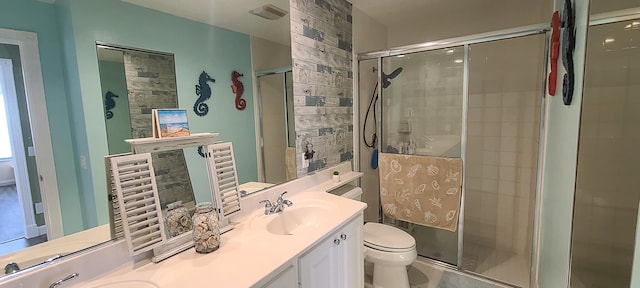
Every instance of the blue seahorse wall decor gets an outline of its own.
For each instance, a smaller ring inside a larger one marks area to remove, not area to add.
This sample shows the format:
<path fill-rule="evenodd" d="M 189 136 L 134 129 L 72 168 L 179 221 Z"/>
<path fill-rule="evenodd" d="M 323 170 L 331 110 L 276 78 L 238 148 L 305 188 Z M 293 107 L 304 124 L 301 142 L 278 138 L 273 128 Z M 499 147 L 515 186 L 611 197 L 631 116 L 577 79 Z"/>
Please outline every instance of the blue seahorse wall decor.
<path fill-rule="evenodd" d="M 116 104 L 115 100 L 112 98 L 119 98 L 119 96 L 109 91 L 105 94 L 104 104 L 105 108 L 105 113 L 106 119 L 110 119 L 113 118 L 114 114 L 111 110 L 115 108 Z"/>
<path fill-rule="evenodd" d="M 194 111 L 196 115 L 200 116 L 204 116 L 208 113 L 209 109 L 208 105 L 204 101 L 208 100 L 211 96 L 212 92 L 211 88 L 207 82 L 215 83 L 215 79 L 212 78 L 204 71 L 200 74 L 197 85 L 195 85 L 196 91 L 196 95 L 199 96 L 194 105 Z"/>
<path fill-rule="evenodd" d="M 575 80 L 574 79 L 575 75 L 573 58 L 575 46 L 575 36 L 576 34 L 574 9 L 571 0 L 565 0 L 563 19 L 563 26 L 564 30 L 562 42 L 562 61 L 566 72 L 563 77 L 563 101 L 566 106 L 571 104 L 574 91 Z"/>

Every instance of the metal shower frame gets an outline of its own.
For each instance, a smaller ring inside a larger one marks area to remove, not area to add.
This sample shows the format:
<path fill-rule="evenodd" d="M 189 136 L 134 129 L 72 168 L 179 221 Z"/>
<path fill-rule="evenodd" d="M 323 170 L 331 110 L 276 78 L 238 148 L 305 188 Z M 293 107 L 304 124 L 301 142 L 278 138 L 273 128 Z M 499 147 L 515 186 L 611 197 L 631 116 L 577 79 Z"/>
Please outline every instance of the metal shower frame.
<path fill-rule="evenodd" d="M 469 46 L 474 44 L 542 34 L 545 34 L 544 60 L 541 64 L 543 76 L 540 84 L 542 93 L 539 98 L 541 102 L 537 166 L 536 188 L 534 216 L 531 253 L 530 280 L 529 278 L 530 287 L 534 287 L 537 273 L 540 225 L 541 221 L 540 209 L 542 201 L 542 172 L 544 157 L 544 150 L 546 123 L 546 114 L 548 102 L 546 98 L 547 66 L 549 55 L 550 27 L 548 23 L 533 25 L 478 34 L 398 47 L 387 50 L 357 54 L 357 62 L 354 62 L 354 75 L 359 75 L 360 61 L 377 59 L 377 81 L 381 84 L 382 76 L 382 59 L 386 57 L 402 55 L 410 53 L 422 52 L 459 46 L 464 46 L 462 119 L 461 152 L 461 157 L 465 162 L 466 158 L 467 128 L 467 121 L 469 89 Z M 463 261 L 464 209 L 466 190 L 463 180 L 461 200 L 461 207 L 459 216 L 458 229 L 457 265 L 448 264 L 441 261 L 424 257 L 428 262 L 440 266 L 494 281 L 511 286 L 512 284 L 503 282 L 472 271 L 465 271 L 462 266 Z M 359 135 L 361 134 L 359 105 L 354 105 L 354 134 Z M 354 83 L 354 103 L 360 103 L 359 76 Z M 360 142 L 354 142 L 354 159 L 360 159 Z M 354 164 L 360 171 L 361 163 Z"/>

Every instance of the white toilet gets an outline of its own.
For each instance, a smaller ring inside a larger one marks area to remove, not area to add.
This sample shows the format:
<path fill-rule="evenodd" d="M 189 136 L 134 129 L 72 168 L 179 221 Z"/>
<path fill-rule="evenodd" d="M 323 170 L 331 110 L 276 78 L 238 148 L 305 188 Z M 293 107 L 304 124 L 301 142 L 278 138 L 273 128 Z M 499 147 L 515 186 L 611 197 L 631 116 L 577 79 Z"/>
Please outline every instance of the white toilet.
<path fill-rule="evenodd" d="M 374 268 L 373 277 L 373 284 L 374 288 L 409 288 L 408 276 L 406 266 L 411 265 L 417 256 L 416 245 L 415 239 L 409 234 L 397 228 L 384 224 L 369 222 L 364 225 L 363 233 L 365 261 L 372 263 Z M 348 190 L 345 188 L 333 193 L 355 200 L 361 201 L 362 189 L 359 187 L 352 187 Z"/>

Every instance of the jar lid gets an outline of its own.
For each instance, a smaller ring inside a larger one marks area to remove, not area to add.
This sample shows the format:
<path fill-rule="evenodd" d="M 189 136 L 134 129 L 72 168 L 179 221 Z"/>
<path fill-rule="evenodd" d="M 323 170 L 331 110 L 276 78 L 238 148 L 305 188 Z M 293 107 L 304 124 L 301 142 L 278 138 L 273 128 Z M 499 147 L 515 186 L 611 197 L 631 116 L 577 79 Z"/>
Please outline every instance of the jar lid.
<path fill-rule="evenodd" d="M 201 202 L 196 205 L 196 211 L 199 212 L 207 212 L 213 210 L 213 204 L 210 202 Z"/>
<path fill-rule="evenodd" d="M 181 200 L 167 204 L 167 209 L 172 209 L 177 208 L 183 206 Z"/>

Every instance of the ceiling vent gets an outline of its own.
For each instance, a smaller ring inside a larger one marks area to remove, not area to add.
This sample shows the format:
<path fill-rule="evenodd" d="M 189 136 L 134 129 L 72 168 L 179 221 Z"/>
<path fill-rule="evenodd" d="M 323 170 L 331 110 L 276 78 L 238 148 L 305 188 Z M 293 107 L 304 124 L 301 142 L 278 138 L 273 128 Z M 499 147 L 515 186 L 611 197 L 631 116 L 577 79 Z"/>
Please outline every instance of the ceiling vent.
<path fill-rule="evenodd" d="M 248 12 L 250 13 L 263 18 L 270 20 L 275 20 L 280 18 L 286 15 L 288 12 L 271 4 L 268 4 L 254 9 Z"/>

